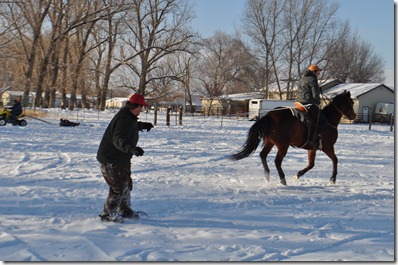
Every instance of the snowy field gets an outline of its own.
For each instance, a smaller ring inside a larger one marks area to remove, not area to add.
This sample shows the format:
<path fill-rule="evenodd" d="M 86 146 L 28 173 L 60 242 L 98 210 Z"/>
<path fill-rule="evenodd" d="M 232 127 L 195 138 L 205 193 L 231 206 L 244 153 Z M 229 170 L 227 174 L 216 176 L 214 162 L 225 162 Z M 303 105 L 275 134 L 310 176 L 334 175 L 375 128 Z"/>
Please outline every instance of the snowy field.
<path fill-rule="evenodd" d="M 54 110 L 44 119 L 52 125 L 28 118 L 28 127 L 8 126 L 0 127 L 1 138 L 0 175 L 0 260 L 5 261 L 395 261 L 394 238 L 394 132 L 390 132 L 389 126 L 373 125 L 370 132 L 367 125 L 339 125 L 339 138 L 335 146 L 339 164 L 336 186 L 329 184 L 333 163 L 323 153 L 318 152 L 315 167 L 298 181 L 293 181 L 291 177 L 307 165 L 307 154 L 305 150 L 291 148 L 283 164 L 289 186 L 281 186 L 273 161 L 275 150 L 268 156 L 271 172 L 270 183 L 265 183 L 261 162 L 258 156 L 259 150 L 249 158 L 235 162 L 224 158 L 240 148 L 246 138 L 246 132 L 253 123 L 244 119 L 230 119 L 195 117 L 184 117 L 183 126 L 177 126 L 173 116 L 171 128 L 165 126 L 164 112 L 160 114 L 158 126 L 149 132 L 141 132 L 139 144 L 145 151 L 145 156 L 132 159 L 133 182 L 132 203 L 133 209 L 147 212 L 149 216 L 138 221 L 127 220 L 124 224 L 100 222 L 98 215 L 109 192 L 95 157 L 101 137 L 114 112 L 74 112 Z M 80 127 L 58 127 L 60 117 L 81 122 Z M 153 122 L 153 114 L 141 113 L 140 120 Z"/>

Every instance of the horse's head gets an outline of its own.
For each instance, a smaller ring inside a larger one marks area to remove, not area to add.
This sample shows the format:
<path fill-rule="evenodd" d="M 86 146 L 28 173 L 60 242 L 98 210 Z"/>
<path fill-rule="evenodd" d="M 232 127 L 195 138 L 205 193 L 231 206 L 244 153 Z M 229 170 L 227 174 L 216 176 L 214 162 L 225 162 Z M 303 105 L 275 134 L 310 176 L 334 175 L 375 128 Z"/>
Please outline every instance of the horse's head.
<path fill-rule="evenodd" d="M 356 114 L 353 107 L 354 103 L 351 97 L 350 91 L 344 91 L 344 92 L 334 97 L 332 102 L 333 104 L 340 113 L 345 116 L 350 120 L 354 120 L 356 118 Z"/>

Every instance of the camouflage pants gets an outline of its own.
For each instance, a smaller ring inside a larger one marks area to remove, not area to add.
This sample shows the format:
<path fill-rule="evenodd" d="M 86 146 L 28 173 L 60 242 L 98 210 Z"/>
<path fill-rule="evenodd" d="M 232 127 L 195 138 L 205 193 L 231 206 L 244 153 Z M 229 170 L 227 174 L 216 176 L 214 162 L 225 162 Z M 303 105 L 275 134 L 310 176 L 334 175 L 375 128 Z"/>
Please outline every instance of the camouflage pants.
<path fill-rule="evenodd" d="M 109 193 L 106 201 L 104 205 L 104 212 L 108 214 L 113 213 L 117 213 L 122 214 L 131 210 L 131 200 L 130 193 L 133 186 L 132 182 L 130 165 L 112 164 L 107 164 L 101 164 L 101 170 L 104 177 L 109 187 Z"/>

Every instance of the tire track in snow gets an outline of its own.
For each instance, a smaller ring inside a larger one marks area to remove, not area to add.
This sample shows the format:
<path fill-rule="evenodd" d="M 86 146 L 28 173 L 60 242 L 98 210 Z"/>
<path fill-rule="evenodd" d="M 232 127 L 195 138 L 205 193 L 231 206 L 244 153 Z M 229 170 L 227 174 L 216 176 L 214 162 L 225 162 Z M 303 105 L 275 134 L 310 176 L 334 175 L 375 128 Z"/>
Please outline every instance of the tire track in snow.
<path fill-rule="evenodd" d="M 45 152 L 47 153 L 25 153 L 20 160 L 17 166 L 13 172 L 16 176 L 24 176 L 35 175 L 42 172 L 45 172 L 51 169 L 57 169 L 62 167 L 71 163 L 71 157 L 66 153 L 59 152 L 57 153 L 51 153 Z M 54 157 L 54 154 L 58 156 L 56 160 Z"/>

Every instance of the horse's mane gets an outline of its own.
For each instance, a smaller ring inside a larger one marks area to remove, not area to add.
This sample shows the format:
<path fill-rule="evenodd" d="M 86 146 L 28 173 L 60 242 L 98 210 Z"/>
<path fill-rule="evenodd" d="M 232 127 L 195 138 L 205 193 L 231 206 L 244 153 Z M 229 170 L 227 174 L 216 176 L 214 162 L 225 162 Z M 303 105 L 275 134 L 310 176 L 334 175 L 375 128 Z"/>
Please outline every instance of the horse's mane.
<path fill-rule="evenodd" d="M 350 92 L 345 91 L 339 94 L 334 94 L 328 105 L 332 104 L 330 103 L 335 103 L 335 104 L 342 101 L 346 96 L 347 98 L 347 94 Z"/>
<path fill-rule="evenodd" d="M 350 93 L 349 91 L 345 91 L 339 94 L 335 94 L 333 98 L 329 100 L 329 102 L 323 109 L 323 111 L 327 117 L 329 112 L 330 114 L 330 111 L 334 111 L 334 109 L 333 105 L 339 106 L 341 102 L 345 100 L 347 97 L 348 95 L 348 98 L 351 98 Z"/>

